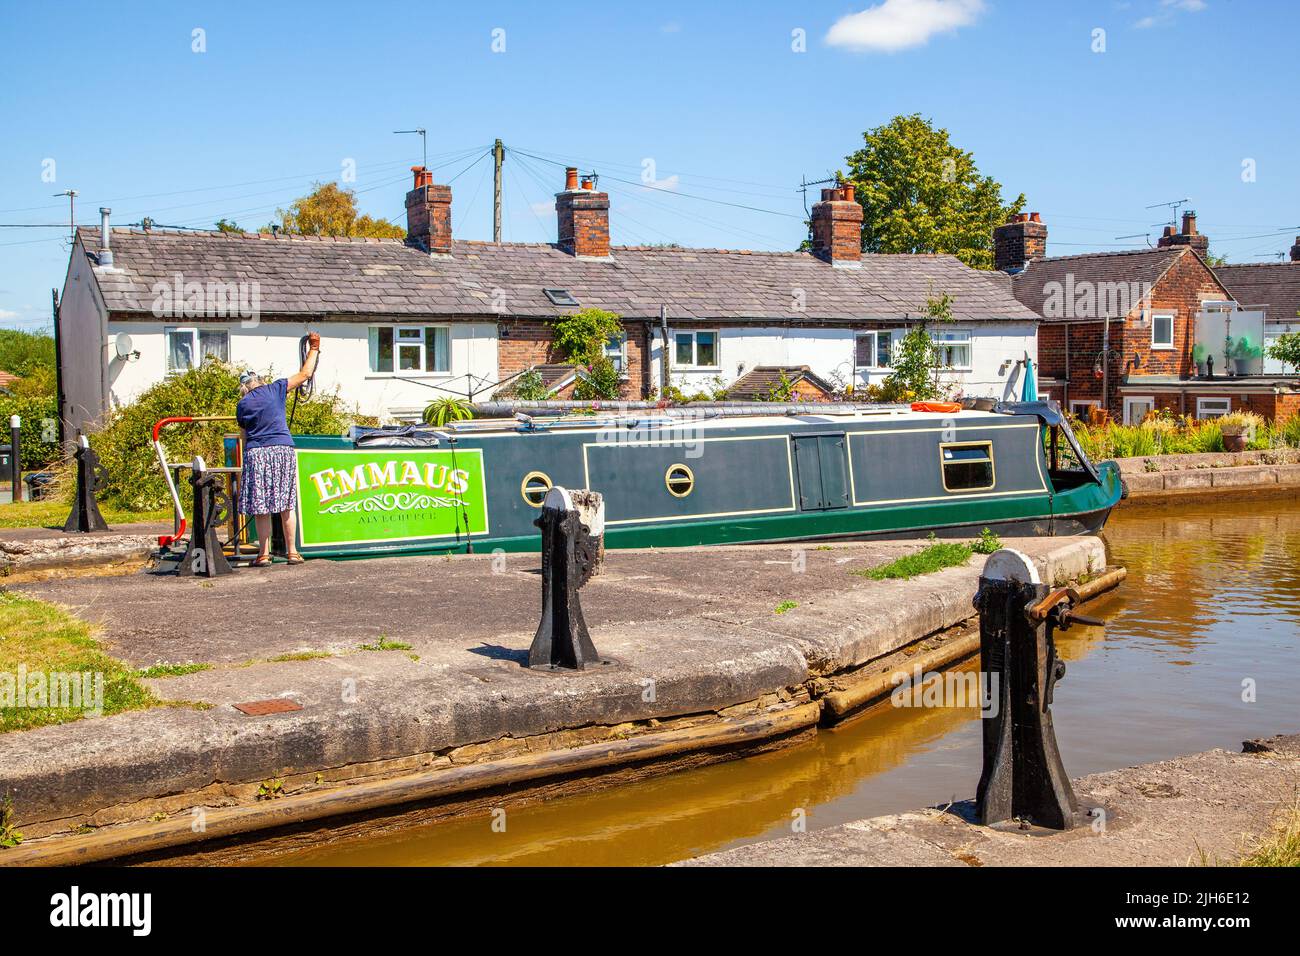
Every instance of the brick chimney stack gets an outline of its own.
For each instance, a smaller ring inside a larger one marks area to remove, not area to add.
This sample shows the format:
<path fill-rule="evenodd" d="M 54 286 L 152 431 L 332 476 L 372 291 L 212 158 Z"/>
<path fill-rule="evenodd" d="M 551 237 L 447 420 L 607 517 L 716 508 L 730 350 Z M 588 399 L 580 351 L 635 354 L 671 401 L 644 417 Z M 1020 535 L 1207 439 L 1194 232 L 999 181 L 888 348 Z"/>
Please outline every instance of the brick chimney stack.
<path fill-rule="evenodd" d="M 558 246 L 578 258 L 608 258 L 610 253 L 609 222 L 609 198 L 607 193 L 595 191 L 593 181 L 587 177 L 579 184 L 577 168 L 568 167 L 566 171 L 565 190 L 555 195 L 558 224 Z"/>
<path fill-rule="evenodd" d="M 822 189 L 822 199 L 811 209 L 812 250 L 814 254 L 836 266 L 854 267 L 861 264 L 863 209 L 855 198 L 853 184 L 842 184 L 836 188 Z"/>
<path fill-rule="evenodd" d="M 1156 244 L 1161 248 L 1168 248 L 1178 246 L 1189 246 L 1204 256 L 1208 251 L 1209 243 L 1208 237 L 1197 232 L 1196 221 L 1196 211 L 1188 210 L 1182 214 L 1182 227 L 1181 232 L 1175 232 L 1172 226 L 1166 227 L 1163 234 Z"/>
<path fill-rule="evenodd" d="M 405 200 L 408 224 L 406 242 L 432 254 L 450 254 L 452 246 L 451 213 L 451 186 L 433 184 L 431 172 L 422 166 L 411 167 L 414 177 L 414 187 L 406 195 Z"/>
<path fill-rule="evenodd" d="M 1011 272 L 1022 270 L 1029 261 L 1046 257 L 1047 229 L 1038 212 L 1016 214 L 1006 223 L 993 229 L 994 259 L 994 269 Z"/>
<path fill-rule="evenodd" d="M 1296 242 L 1290 249 L 1289 253 L 1291 262 L 1300 262 L 1300 236 L 1296 236 Z"/>

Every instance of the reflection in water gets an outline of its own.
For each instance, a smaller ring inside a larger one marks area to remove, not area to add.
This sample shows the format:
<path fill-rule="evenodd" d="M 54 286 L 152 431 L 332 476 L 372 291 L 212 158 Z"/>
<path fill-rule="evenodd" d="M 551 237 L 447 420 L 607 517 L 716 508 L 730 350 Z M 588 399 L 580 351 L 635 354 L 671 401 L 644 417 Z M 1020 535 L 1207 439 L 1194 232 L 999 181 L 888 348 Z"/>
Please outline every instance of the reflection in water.
<path fill-rule="evenodd" d="M 1300 666 L 1300 504 L 1293 502 L 1230 503 L 1217 512 L 1205 506 L 1178 506 L 1162 511 L 1120 511 L 1104 533 L 1112 562 L 1128 566 L 1129 578 L 1120 590 L 1092 604 L 1088 612 L 1108 619 L 1106 630 L 1077 627 L 1060 636 L 1060 649 L 1070 667 L 1055 696 L 1056 727 L 1067 769 L 1076 776 L 1214 747 L 1237 748 L 1243 738 L 1300 730 L 1294 687 Z M 810 829 L 972 796 L 979 775 L 980 741 L 976 711 L 964 709 L 895 709 L 885 705 L 869 716 L 789 750 L 509 811 L 506 833 L 494 833 L 487 815 L 296 852 L 276 862 L 331 865 L 512 864 L 657 864 L 791 832 L 792 819 L 802 809 Z M 1252 681 L 1258 702 L 1242 699 Z"/>

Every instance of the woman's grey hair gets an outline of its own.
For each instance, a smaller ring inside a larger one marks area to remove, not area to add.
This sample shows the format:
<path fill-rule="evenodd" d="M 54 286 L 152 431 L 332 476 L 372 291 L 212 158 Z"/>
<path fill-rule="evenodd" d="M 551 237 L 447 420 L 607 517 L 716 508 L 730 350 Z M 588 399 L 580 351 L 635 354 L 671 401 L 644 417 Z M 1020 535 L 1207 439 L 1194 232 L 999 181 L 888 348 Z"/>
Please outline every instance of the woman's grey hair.
<path fill-rule="evenodd" d="M 239 378 L 241 395 L 247 394 L 251 390 L 263 384 L 259 376 L 254 372 L 250 370 L 241 373 Z"/>

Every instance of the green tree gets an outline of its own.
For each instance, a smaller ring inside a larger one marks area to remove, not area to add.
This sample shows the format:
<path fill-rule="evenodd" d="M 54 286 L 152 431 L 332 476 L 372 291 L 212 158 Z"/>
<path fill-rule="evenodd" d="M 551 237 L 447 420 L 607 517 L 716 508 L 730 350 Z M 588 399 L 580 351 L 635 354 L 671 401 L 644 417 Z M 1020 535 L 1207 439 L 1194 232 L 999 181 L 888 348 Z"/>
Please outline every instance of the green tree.
<path fill-rule="evenodd" d="M 1293 370 L 1300 370 L 1300 332 L 1289 332 L 1281 334 L 1267 350 L 1270 357 L 1282 363 Z"/>
<path fill-rule="evenodd" d="M 5 329 L 0 329 L 0 369 L 21 376 L 27 376 L 37 365 L 53 370 L 55 363 L 53 336 L 47 334 Z"/>
<path fill-rule="evenodd" d="M 235 222 L 228 220 L 223 217 L 215 223 L 216 231 L 242 234 L 246 231 Z"/>
<path fill-rule="evenodd" d="M 286 209 L 277 209 L 278 224 L 284 232 L 292 234 L 379 238 L 403 238 L 406 233 L 404 228 L 386 220 L 358 214 L 355 193 L 332 183 L 313 183 L 313 192 L 296 200 Z"/>
<path fill-rule="evenodd" d="M 923 311 L 925 317 L 916 325 L 910 328 L 894 351 L 891 372 L 881 384 L 882 398 L 886 401 L 924 401 L 943 397 L 945 390 L 939 378 L 944 367 L 929 327 L 931 323 L 953 322 L 952 299 L 945 292 L 928 298 Z"/>
<path fill-rule="evenodd" d="M 864 133 L 864 147 L 846 157 L 850 170 L 845 178 L 855 185 L 856 199 L 864 208 L 862 250 L 873 253 L 949 253 L 975 268 L 992 269 L 992 229 L 1023 209 L 1025 198 L 1023 193 L 1009 204 L 1003 202 L 1001 184 L 979 172 L 970 153 L 950 143 L 948 131 L 935 128 L 932 122 L 915 114 L 895 117 L 889 123 Z"/>

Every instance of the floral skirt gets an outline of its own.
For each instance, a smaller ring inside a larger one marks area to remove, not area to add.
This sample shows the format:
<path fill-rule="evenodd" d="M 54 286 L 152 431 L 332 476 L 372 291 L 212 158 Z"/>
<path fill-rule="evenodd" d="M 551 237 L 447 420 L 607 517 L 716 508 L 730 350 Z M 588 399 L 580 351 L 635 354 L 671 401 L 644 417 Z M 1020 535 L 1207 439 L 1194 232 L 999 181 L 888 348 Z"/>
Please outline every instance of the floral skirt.
<path fill-rule="evenodd" d="M 277 445 L 245 450 L 244 461 L 238 496 L 238 511 L 242 514 L 273 514 L 292 509 L 296 503 L 296 459 L 293 446 Z"/>

